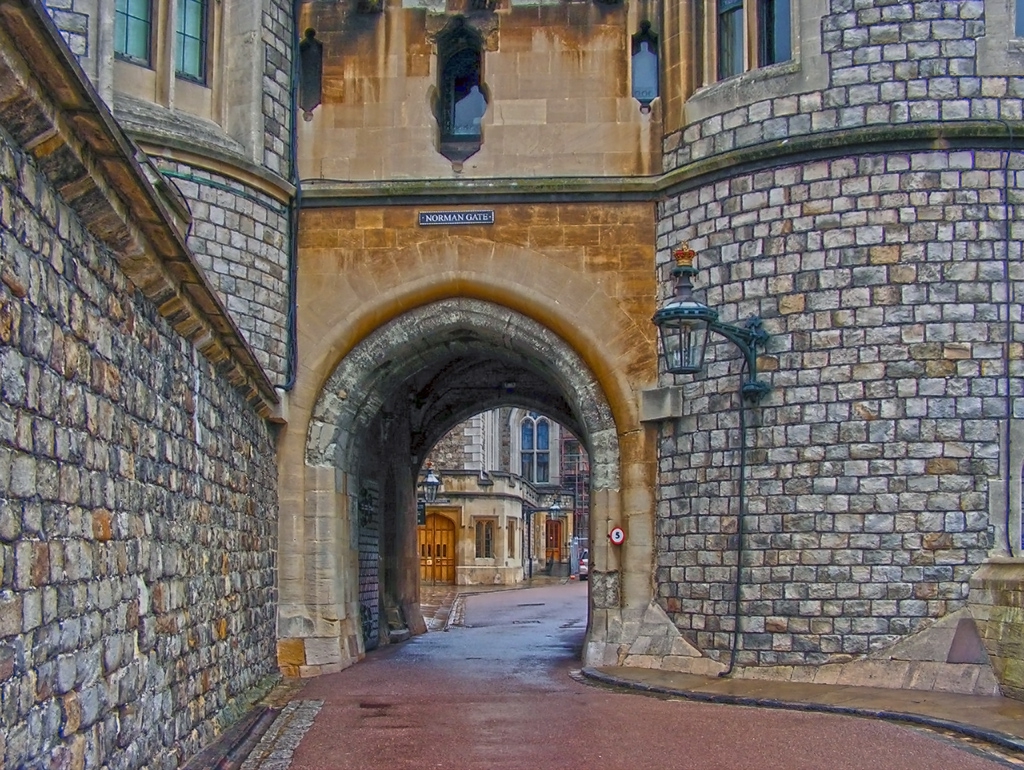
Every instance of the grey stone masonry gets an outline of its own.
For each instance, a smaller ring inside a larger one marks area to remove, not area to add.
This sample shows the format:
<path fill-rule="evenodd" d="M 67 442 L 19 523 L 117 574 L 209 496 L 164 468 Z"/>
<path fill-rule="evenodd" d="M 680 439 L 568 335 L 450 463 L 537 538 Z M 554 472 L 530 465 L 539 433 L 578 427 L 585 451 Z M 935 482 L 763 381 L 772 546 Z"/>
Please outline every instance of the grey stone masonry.
<path fill-rule="evenodd" d="M 758 365 L 772 392 L 747 414 L 746 511 L 743 527 L 738 666 L 820 664 L 880 650 L 966 604 L 970 578 L 994 545 L 987 484 L 1001 475 L 999 435 L 1012 398 L 1020 399 L 1022 379 L 1020 306 L 1024 298 L 1021 153 L 970 149 L 866 154 L 770 168 L 695 187 L 660 204 L 660 258 L 667 291 L 668 249 L 685 240 L 697 251 L 697 295 L 733 324 L 758 314 L 771 337 Z M 659 602 L 689 642 L 713 658 L 727 660 L 734 625 L 738 502 L 741 358 L 732 344 L 714 336 L 703 375 L 676 378 L 685 391 L 684 418 L 666 423 L 661 434 L 656 549 L 656 589 Z M 925 3 L 887 5 L 893 14 Z M 933 4 L 938 9 L 972 7 L 971 3 Z"/>
<path fill-rule="evenodd" d="M 283 0 L 264 0 L 263 23 L 263 39 L 265 46 L 265 57 L 263 83 L 263 112 L 265 133 L 264 148 L 264 166 L 273 172 L 287 178 L 291 177 L 291 122 L 293 118 L 291 100 L 291 85 L 292 51 L 295 45 L 295 25 L 299 22 L 292 18 L 292 4 Z"/>
<path fill-rule="evenodd" d="M 0 132 L 0 648 L 0 766 L 11 768 L 174 768 L 207 742 L 253 698 L 275 673 L 276 466 L 270 429 L 232 383 L 178 334 L 122 272 L 112 254 L 94 239 L 29 160 Z"/>
<path fill-rule="evenodd" d="M 44 4 L 69 48 L 76 56 L 84 57 L 89 55 L 89 15 L 77 9 L 74 0 L 46 0 Z"/>
<path fill-rule="evenodd" d="M 902 127 L 923 123 L 950 123 L 958 121 L 1020 121 L 1024 115 L 1024 84 L 1019 68 L 1009 67 L 1014 75 L 993 75 L 1006 69 L 994 46 L 979 45 L 984 38 L 1006 33 L 999 28 L 1012 24 L 1005 0 L 962 0 L 958 2 L 869 0 L 797 0 L 795 24 L 821 22 L 814 36 L 798 37 L 801 49 L 794 61 L 763 68 L 717 83 L 695 94 L 688 112 L 699 104 L 699 118 L 665 137 L 663 161 L 666 172 L 715 155 L 774 142 L 849 129 Z"/>
<path fill-rule="evenodd" d="M 207 171 L 165 162 L 161 166 L 171 174 L 171 178 L 189 204 L 192 221 L 188 242 L 192 251 L 263 367 L 279 384 L 285 380 L 287 365 L 287 323 L 289 247 L 288 238 L 289 224 L 287 207 L 237 182 Z"/>

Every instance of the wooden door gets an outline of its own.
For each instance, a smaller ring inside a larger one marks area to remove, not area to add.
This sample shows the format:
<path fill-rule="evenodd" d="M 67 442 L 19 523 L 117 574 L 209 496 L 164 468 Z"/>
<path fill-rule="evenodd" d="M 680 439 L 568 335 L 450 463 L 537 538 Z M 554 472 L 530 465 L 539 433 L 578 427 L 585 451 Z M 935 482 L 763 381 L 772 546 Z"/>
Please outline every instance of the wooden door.
<path fill-rule="evenodd" d="M 559 520 L 548 520 L 546 523 L 545 552 L 546 563 L 558 563 L 562 561 L 562 539 L 563 522 Z"/>
<path fill-rule="evenodd" d="M 426 518 L 426 523 L 419 527 L 420 573 L 421 582 L 434 584 L 438 583 L 451 584 L 455 583 L 455 525 L 452 520 L 438 514 L 429 514 Z"/>

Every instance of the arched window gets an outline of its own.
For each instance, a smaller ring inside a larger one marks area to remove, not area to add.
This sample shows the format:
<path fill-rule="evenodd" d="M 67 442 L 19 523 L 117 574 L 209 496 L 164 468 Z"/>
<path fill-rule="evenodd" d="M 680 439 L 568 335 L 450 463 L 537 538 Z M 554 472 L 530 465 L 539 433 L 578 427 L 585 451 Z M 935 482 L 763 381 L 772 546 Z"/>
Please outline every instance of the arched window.
<path fill-rule="evenodd" d="M 470 28 L 462 17 L 456 17 L 438 39 L 438 52 L 439 72 L 437 116 L 440 130 L 440 153 L 450 160 L 460 162 L 476 153 L 482 145 L 482 121 L 488 106 L 486 89 L 482 81 L 483 42 L 479 34 Z"/>
<path fill-rule="evenodd" d="M 539 417 L 536 413 L 532 413 L 521 421 L 520 425 L 521 437 L 520 447 L 521 459 L 521 475 L 529 481 L 537 483 L 548 483 L 550 479 L 550 425 L 547 418 Z"/>

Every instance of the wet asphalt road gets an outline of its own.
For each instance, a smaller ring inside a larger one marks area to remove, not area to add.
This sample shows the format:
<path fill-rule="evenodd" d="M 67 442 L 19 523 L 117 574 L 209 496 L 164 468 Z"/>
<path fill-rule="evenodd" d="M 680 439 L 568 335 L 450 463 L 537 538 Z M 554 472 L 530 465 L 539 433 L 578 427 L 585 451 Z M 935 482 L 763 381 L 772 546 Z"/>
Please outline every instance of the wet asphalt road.
<path fill-rule="evenodd" d="M 944 739 L 891 723 L 839 716 L 686 702 L 595 688 L 572 679 L 586 624 L 586 582 L 476 595 L 466 598 L 465 626 L 428 634 L 372 653 L 363 662 L 340 673 L 310 681 L 298 697 L 325 701 L 292 757 L 291 770 L 425 768 L 533 770 L 540 768 L 585 768 L 592 770 L 695 768 L 708 770 L 994 770 L 1007 765 L 968 751 Z"/>

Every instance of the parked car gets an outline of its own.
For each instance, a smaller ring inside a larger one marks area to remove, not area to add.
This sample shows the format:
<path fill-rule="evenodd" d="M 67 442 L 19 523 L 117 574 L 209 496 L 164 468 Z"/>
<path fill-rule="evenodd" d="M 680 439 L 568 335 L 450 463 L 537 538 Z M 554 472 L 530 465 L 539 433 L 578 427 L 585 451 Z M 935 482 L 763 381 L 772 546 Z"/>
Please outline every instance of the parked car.
<path fill-rule="evenodd" d="M 587 580 L 589 576 L 589 549 L 583 549 L 579 559 L 578 570 L 578 576 L 580 580 Z"/>

